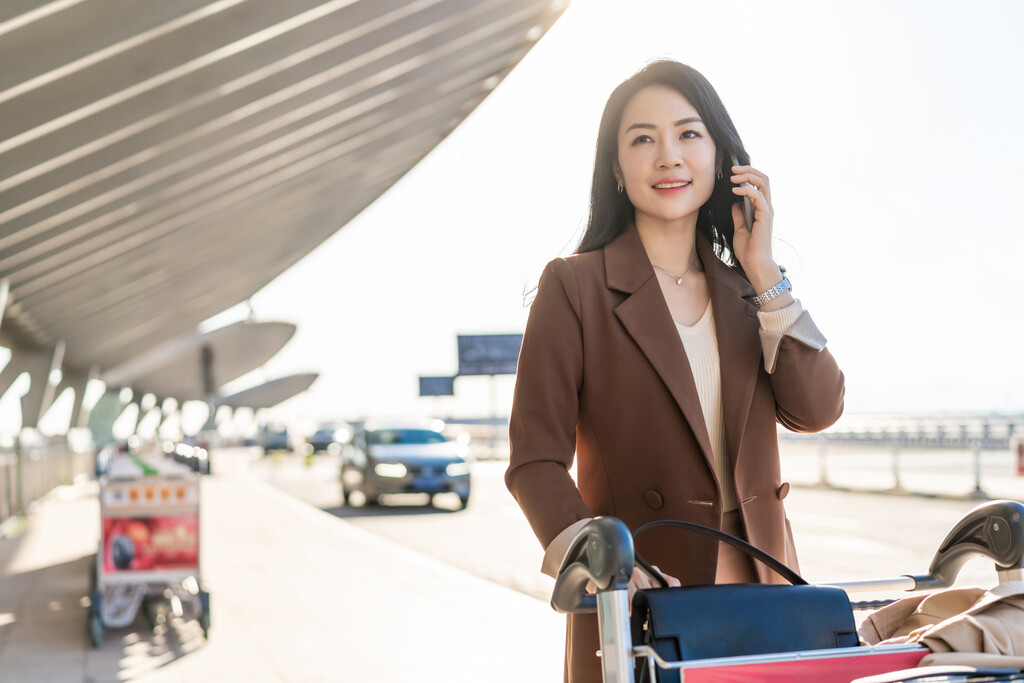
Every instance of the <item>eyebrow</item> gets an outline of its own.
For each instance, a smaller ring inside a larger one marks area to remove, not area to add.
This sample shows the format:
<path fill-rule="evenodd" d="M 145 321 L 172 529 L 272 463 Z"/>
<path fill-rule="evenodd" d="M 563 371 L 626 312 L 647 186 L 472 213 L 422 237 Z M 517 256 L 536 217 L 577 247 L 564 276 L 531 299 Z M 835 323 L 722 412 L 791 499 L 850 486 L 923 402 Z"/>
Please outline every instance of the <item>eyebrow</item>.
<path fill-rule="evenodd" d="M 699 117 L 696 116 L 692 117 L 688 117 L 674 122 L 674 126 L 681 126 L 690 123 L 704 123 Z M 653 124 L 645 123 L 634 123 L 627 128 L 625 132 L 628 132 L 634 129 L 653 129 L 657 127 Z"/>

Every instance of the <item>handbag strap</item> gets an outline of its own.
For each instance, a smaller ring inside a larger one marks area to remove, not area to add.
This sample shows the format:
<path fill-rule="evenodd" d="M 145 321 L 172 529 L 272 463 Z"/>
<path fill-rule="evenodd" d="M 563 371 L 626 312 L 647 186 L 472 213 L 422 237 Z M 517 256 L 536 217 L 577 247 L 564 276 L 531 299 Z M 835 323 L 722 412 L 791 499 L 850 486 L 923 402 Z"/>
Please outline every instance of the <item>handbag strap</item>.
<path fill-rule="evenodd" d="M 751 557 L 758 560 L 794 585 L 808 585 L 807 581 L 791 569 L 774 557 L 745 541 L 727 533 L 714 528 L 690 522 L 678 520 L 656 520 L 642 525 L 634 531 L 632 535 L 634 539 L 641 533 L 651 528 L 668 526 L 680 528 L 712 537 L 742 551 Z M 635 562 L 642 567 L 664 587 L 668 586 L 667 580 L 635 550 Z"/>

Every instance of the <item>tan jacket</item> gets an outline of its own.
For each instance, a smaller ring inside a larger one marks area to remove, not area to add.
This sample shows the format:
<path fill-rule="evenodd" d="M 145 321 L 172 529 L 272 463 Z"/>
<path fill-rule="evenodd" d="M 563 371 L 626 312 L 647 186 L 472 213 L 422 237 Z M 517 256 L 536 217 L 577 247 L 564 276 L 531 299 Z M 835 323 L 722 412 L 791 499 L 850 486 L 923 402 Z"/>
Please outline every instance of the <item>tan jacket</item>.
<path fill-rule="evenodd" d="M 506 482 L 544 547 L 575 521 L 597 515 L 614 515 L 633 528 L 653 519 L 681 519 L 721 528 L 722 497 L 714 470 L 710 442 L 688 361 L 659 285 L 635 228 L 629 227 L 604 249 L 550 262 L 541 277 L 522 344 L 510 428 L 511 456 Z M 741 272 L 722 263 L 702 236 L 696 244 L 706 272 L 718 343 L 727 452 L 749 542 L 794 565 L 796 558 L 786 554 L 791 539 L 782 501 L 789 489 L 780 476 L 776 421 L 795 431 L 818 431 L 832 424 L 842 412 L 845 379 L 806 312 L 786 337 L 764 335 L 749 297 L 756 294 Z M 688 584 L 714 583 L 718 544 L 703 537 L 684 537 L 678 530 L 656 529 L 638 539 L 637 549 L 654 564 Z M 598 680 L 596 620 L 571 618 L 568 654 L 573 681 Z M 578 488 L 568 473 L 576 453 Z M 758 566 L 761 581 L 775 581 L 771 573 Z"/>
<path fill-rule="evenodd" d="M 937 654 L 922 661 L 922 665 L 944 663 L 981 663 L 988 666 L 1002 665 L 1018 668 L 1024 664 L 1024 582 L 1015 581 L 1001 584 L 988 591 L 980 588 L 954 588 L 926 595 L 902 599 L 871 614 L 859 628 L 861 640 L 868 645 L 883 643 L 921 643 Z M 963 653 L 979 653 L 990 656 L 980 659 L 964 658 Z M 1004 661 L 990 657 L 996 655 L 1007 657 Z M 942 657 L 942 653 L 957 653 Z"/>

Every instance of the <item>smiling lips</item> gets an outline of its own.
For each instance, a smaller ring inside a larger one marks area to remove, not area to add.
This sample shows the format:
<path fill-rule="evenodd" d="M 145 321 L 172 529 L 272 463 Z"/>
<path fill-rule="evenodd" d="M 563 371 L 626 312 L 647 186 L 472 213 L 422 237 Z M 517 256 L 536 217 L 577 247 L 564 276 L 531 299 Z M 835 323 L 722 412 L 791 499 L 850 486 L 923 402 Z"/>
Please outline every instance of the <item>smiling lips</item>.
<path fill-rule="evenodd" d="M 660 181 L 652 186 L 653 189 L 661 193 L 678 193 L 689 187 L 692 181 L 688 181 L 679 179 L 666 179 Z"/>

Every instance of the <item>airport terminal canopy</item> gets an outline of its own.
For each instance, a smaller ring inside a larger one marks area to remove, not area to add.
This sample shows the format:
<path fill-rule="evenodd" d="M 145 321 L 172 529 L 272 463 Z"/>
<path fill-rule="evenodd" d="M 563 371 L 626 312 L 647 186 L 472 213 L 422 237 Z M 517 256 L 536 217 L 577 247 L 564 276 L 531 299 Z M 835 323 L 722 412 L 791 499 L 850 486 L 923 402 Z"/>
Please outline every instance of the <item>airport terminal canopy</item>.
<path fill-rule="evenodd" d="M 426 155 L 485 98 L 563 11 L 565 2 L 546 0 L 179 0 L 171 3 L 119 0 L 7 0 L 0 4 L 0 306 L 3 310 L 0 341 L 14 349 L 54 350 L 65 372 L 110 371 L 170 341 L 193 333 L 200 322 L 248 298 L 338 230 Z"/>

